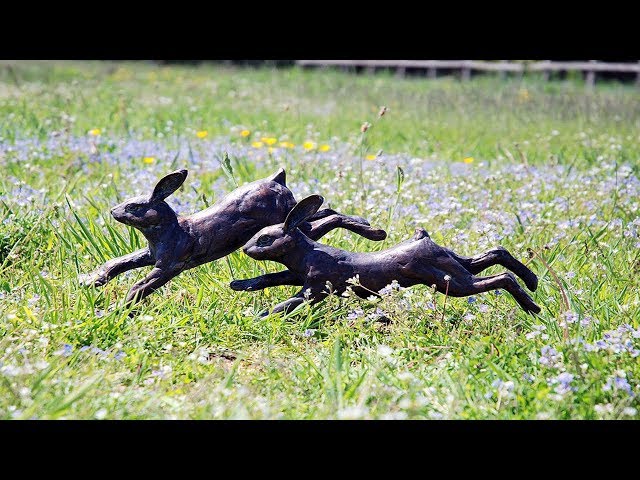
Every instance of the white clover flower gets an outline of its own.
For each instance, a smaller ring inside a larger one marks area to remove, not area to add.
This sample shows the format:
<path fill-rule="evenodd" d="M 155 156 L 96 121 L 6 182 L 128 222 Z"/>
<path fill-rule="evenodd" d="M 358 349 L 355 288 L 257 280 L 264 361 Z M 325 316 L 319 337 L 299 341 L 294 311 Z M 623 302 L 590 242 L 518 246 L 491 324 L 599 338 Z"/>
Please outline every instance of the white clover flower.
<path fill-rule="evenodd" d="M 341 409 L 337 413 L 337 419 L 360 419 L 365 417 L 368 413 L 368 409 L 365 407 L 352 406 L 354 407 L 349 407 Z"/>
<path fill-rule="evenodd" d="M 350 278 L 346 280 L 346 282 L 355 285 L 360 285 L 360 283 L 359 274 L 354 275 L 356 276 Z"/>
<path fill-rule="evenodd" d="M 404 420 L 408 418 L 408 414 L 406 412 L 402 411 L 397 411 L 399 412 L 394 412 L 386 413 L 380 416 L 380 420 Z"/>
<path fill-rule="evenodd" d="M 593 407 L 597 414 L 603 415 L 607 413 L 612 413 L 613 411 L 613 406 L 610 402 L 606 404 L 597 404 Z"/>
<path fill-rule="evenodd" d="M 393 353 L 394 352 L 392 348 L 387 345 L 383 344 L 381 344 L 377 346 L 377 354 L 383 357 L 390 357 Z"/>

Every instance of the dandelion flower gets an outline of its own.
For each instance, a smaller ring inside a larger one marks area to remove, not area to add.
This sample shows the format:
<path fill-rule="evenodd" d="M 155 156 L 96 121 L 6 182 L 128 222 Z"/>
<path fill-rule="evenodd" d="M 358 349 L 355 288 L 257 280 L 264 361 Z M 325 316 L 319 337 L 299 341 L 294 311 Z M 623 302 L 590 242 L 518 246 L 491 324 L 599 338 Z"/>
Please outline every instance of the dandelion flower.
<path fill-rule="evenodd" d="M 464 163 L 469 164 L 473 163 L 474 162 L 474 158 L 472 157 L 465 157 L 463 160 Z"/>
<path fill-rule="evenodd" d="M 208 135 L 208 131 L 204 130 L 201 130 L 196 132 L 196 136 L 201 139 L 207 137 Z"/>
<path fill-rule="evenodd" d="M 88 131 L 88 134 L 94 136 L 99 136 L 101 133 L 101 129 L 97 128 L 95 128 Z"/>
<path fill-rule="evenodd" d="M 240 135 L 243 137 L 247 137 L 249 136 L 251 132 L 249 130 L 245 129 L 243 129 L 242 131 L 241 129 Z"/>
<path fill-rule="evenodd" d="M 277 138 L 271 137 L 262 137 L 261 140 L 263 142 L 267 145 L 270 146 L 274 145 L 277 141 Z"/>
<path fill-rule="evenodd" d="M 329 151 L 331 147 L 330 146 L 325 144 L 320 146 L 319 149 L 320 152 L 324 152 Z"/>
<path fill-rule="evenodd" d="M 306 150 L 312 150 L 316 148 L 317 146 L 315 142 L 308 140 L 303 143 L 303 148 Z"/>
<path fill-rule="evenodd" d="M 373 154 L 370 154 L 366 155 L 365 159 L 368 160 L 374 160 L 378 157 L 377 156 Z"/>
<path fill-rule="evenodd" d="M 155 162 L 155 157 L 144 157 L 143 160 L 144 163 L 147 164 L 151 164 Z"/>
<path fill-rule="evenodd" d="M 290 148 L 289 149 L 296 147 L 295 146 L 293 143 L 286 141 L 284 141 L 279 143 L 280 147 L 286 148 Z"/>
<path fill-rule="evenodd" d="M 259 141 L 253 141 L 251 145 L 255 148 L 262 148 L 264 146 L 263 142 Z"/>

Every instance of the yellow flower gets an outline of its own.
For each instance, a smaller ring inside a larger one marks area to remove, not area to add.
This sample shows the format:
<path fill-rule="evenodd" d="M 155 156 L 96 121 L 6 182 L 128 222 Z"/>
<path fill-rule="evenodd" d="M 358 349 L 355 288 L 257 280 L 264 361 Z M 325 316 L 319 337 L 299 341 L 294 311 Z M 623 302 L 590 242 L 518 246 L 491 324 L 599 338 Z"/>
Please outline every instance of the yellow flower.
<path fill-rule="evenodd" d="M 463 160 L 464 163 L 470 164 L 474 162 L 474 158 L 472 157 L 465 157 Z"/>
<path fill-rule="evenodd" d="M 94 136 L 99 136 L 101 133 L 101 129 L 97 128 L 95 128 L 88 131 L 88 134 Z"/>
<path fill-rule="evenodd" d="M 329 151 L 331 147 L 330 146 L 325 144 L 320 146 L 319 149 L 320 152 L 324 152 Z"/>
<path fill-rule="evenodd" d="M 122 67 L 118 67 L 116 71 L 111 74 L 111 78 L 116 81 L 119 81 L 128 80 L 132 78 L 132 74 L 131 73 L 128 69 Z"/>
<path fill-rule="evenodd" d="M 312 150 L 316 148 L 317 146 L 315 142 L 308 140 L 303 143 L 303 148 L 306 150 Z"/>
<path fill-rule="evenodd" d="M 251 145 L 255 148 L 262 148 L 264 146 L 263 142 L 259 141 L 253 141 Z"/>
<path fill-rule="evenodd" d="M 153 157 L 144 157 L 143 160 L 144 163 L 148 164 L 152 164 L 155 160 L 155 158 Z"/>
<path fill-rule="evenodd" d="M 369 154 L 370 155 L 366 155 L 365 159 L 368 160 L 375 160 L 377 157 L 377 155 Z"/>
<path fill-rule="evenodd" d="M 296 146 L 292 143 L 287 141 L 282 141 L 284 142 L 280 142 L 279 145 L 284 148 L 293 148 Z"/>
<path fill-rule="evenodd" d="M 275 148 L 271 147 L 268 148 L 268 153 L 271 154 L 276 150 Z"/>
<path fill-rule="evenodd" d="M 275 144 L 277 142 L 277 138 L 271 137 L 263 137 L 262 136 L 261 141 L 270 146 Z"/>
<path fill-rule="evenodd" d="M 201 139 L 207 137 L 208 135 L 208 131 L 204 130 L 201 130 L 196 132 L 196 136 Z"/>
<path fill-rule="evenodd" d="M 518 93 L 518 97 L 521 102 L 525 102 L 529 100 L 530 99 L 530 95 L 527 89 L 523 88 L 524 89 L 520 89 Z"/>
<path fill-rule="evenodd" d="M 243 137 L 247 137 L 249 136 L 251 132 L 249 130 L 245 129 L 243 129 L 242 131 L 241 129 L 240 135 Z"/>

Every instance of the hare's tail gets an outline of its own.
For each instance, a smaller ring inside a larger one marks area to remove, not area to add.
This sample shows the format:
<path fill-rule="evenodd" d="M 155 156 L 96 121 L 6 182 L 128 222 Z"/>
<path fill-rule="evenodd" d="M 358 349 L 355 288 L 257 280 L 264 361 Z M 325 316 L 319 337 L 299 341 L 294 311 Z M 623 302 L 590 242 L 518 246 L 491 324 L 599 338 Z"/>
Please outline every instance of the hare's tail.
<path fill-rule="evenodd" d="M 424 238 L 430 238 L 428 233 L 424 228 L 420 227 L 419 227 L 415 230 L 413 239 L 416 240 L 420 240 Z"/>

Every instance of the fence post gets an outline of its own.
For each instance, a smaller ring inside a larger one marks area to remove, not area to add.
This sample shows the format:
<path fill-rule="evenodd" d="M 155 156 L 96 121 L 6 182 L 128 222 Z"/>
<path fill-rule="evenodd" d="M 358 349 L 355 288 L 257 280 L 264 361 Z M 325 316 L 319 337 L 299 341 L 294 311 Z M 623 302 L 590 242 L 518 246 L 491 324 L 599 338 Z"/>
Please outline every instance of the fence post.
<path fill-rule="evenodd" d="M 545 82 L 549 81 L 550 77 L 550 72 L 548 69 L 544 69 L 542 72 L 542 77 Z M 548 62 L 545 60 L 541 61 L 544 62 Z"/>
<path fill-rule="evenodd" d="M 437 75 L 437 69 L 434 67 L 429 67 L 427 71 L 427 77 L 431 79 L 435 79 Z"/>
<path fill-rule="evenodd" d="M 640 86 L 640 61 L 638 61 L 638 66 L 639 68 L 636 75 L 636 85 L 639 86 Z"/>
<path fill-rule="evenodd" d="M 499 76 L 500 80 L 504 80 L 506 78 L 507 74 L 507 72 L 505 70 L 501 69 L 499 71 Z M 505 62 L 505 60 L 500 60 L 500 62 Z"/>
<path fill-rule="evenodd" d="M 593 88 L 595 81 L 595 71 L 593 70 L 588 70 L 586 73 L 586 84 L 587 88 Z M 590 60 L 589 63 L 596 63 L 596 61 L 594 60 Z"/>
<path fill-rule="evenodd" d="M 470 79 L 471 77 L 471 70 L 466 62 L 465 61 L 465 65 L 462 68 L 461 72 L 462 78 L 462 80 L 466 81 Z"/>
<path fill-rule="evenodd" d="M 405 77 L 406 72 L 406 68 L 404 67 L 398 67 L 396 70 L 396 77 L 403 78 Z"/>

